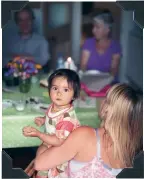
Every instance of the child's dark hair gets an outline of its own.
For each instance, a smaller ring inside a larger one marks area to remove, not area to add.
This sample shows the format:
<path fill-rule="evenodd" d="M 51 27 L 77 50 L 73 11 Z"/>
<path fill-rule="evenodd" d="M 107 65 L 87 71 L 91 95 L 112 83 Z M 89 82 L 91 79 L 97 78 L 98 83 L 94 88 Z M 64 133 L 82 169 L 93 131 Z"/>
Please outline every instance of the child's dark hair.
<path fill-rule="evenodd" d="M 78 75 L 75 71 L 68 69 L 59 69 L 55 71 L 50 75 L 50 76 L 48 80 L 48 87 L 49 93 L 52 85 L 52 81 L 57 77 L 65 77 L 67 80 L 68 84 L 69 84 L 73 87 L 74 93 L 74 94 L 73 98 L 75 99 L 79 97 L 80 93 L 80 88 L 81 88 L 80 84 L 80 80 Z"/>

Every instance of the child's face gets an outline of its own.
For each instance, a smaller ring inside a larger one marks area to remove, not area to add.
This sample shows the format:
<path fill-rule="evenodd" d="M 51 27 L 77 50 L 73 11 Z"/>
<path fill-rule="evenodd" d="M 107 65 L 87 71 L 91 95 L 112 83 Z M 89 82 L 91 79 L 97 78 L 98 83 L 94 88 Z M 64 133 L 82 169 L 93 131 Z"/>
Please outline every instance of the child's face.
<path fill-rule="evenodd" d="M 74 95 L 74 91 L 72 87 L 73 86 L 68 85 L 67 79 L 63 77 L 55 77 L 57 78 L 53 79 L 52 84 L 52 86 L 50 90 L 50 96 L 51 100 L 55 105 L 60 106 L 64 106 L 70 104 L 72 100 Z"/>

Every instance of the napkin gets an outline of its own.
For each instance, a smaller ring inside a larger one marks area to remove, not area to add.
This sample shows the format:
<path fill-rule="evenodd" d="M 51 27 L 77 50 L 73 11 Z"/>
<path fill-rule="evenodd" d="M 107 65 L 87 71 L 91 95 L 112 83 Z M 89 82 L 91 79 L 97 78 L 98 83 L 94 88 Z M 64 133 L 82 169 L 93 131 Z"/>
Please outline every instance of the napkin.
<path fill-rule="evenodd" d="M 47 78 L 45 79 L 40 80 L 40 85 L 44 87 L 48 87 L 48 83 Z"/>
<path fill-rule="evenodd" d="M 90 91 L 93 91 L 98 92 L 103 89 L 103 88 L 111 83 L 113 79 L 113 78 L 114 77 L 109 74 L 105 73 L 101 73 L 99 74 L 83 74 L 82 78 L 81 79 L 81 83 L 85 85 Z"/>

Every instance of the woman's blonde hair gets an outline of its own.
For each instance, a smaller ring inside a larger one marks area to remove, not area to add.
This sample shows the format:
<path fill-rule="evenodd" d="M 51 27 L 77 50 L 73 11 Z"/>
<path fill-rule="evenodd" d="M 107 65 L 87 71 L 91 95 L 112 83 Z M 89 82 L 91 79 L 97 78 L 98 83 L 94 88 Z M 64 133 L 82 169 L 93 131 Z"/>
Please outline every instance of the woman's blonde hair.
<path fill-rule="evenodd" d="M 112 139 L 112 143 L 114 151 L 114 155 L 115 159 L 119 159 L 125 167 L 132 167 L 134 157 L 135 157 L 136 153 L 140 148 L 142 144 L 143 128 L 143 95 L 139 94 L 133 89 L 129 86 L 125 84 L 117 84 L 112 87 L 108 92 L 106 98 L 101 107 L 100 114 L 100 118 L 102 119 L 103 127 L 105 128 L 106 132 L 111 139 Z"/>

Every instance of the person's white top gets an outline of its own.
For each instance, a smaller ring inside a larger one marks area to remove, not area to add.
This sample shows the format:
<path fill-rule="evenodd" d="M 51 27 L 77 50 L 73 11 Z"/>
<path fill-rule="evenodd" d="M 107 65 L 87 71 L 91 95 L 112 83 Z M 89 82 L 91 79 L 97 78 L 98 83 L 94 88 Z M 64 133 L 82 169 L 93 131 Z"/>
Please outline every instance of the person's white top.
<path fill-rule="evenodd" d="M 84 177 L 86 173 L 88 173 L 88 171 L 87 170 L 89 170 L 89 171 L 91 175 L 91 177 L 90 175 L 87 177 L 92 178 L 90 177 L 94 178 L 97 178 L 98 175 L 100 178 L 106 175 L 105 174 L 106 171 L 107 172 L 112 176 L 116 176 L 124 169 L 119 168 L 119 169 L 112 168 L 108 166 L 108 165 L 104 163 L 101 157 L 101 148 L 100 137 L 98 131 L 98 127 L 96 130 L 95 128 L 97 139 L 97 152 L 96 156 L 91 160 L 93 161 L 88 162 L 81 162 L 73 159 L 69 161 L 69 165 L 68 167 L 71 175 L 71 172 L 76 174 L 75 175 L 74 177 L 77 178 L 78 174 L 77 172 L 80 172 L 81 173 L 81 177 L 79 176 L 80 179 L 83 175 Z M 88 166 L 88 168 L 87 169 L 83 171 L 80 170 L 85 168 L 83 167 L 85 167 Z M 88 165 L 92 162 L 93 162 L 94 165 Z M 105 173 L 101 168 L 103 168 L 104 167 Z M 69 176 L 69 177 L 73 178 L 70 176 Z"/>
<path fill-rule="evenodd" d="M 42 66 L 46 64 L 50 57 L 49 50 L 49 46 L 48 42 L 43 36 L 36 33 L 32 33 L 34 34 L 28 36 L 27 38 L 23 38 L 18 34 L 15 35 L 11 37 L 8 41 L 6 45 L 5 53 L 3 53 L 2 66 L 4 67 L 11 59 L 12 61 L 12 55 L 16 54 L 27 55 L 25 56 L 29 55 L 34 57 L 35 62 L 41 64 Z"/>

